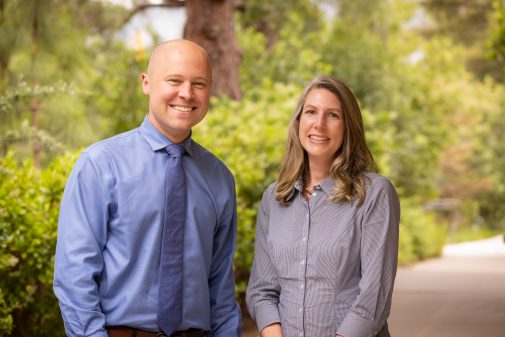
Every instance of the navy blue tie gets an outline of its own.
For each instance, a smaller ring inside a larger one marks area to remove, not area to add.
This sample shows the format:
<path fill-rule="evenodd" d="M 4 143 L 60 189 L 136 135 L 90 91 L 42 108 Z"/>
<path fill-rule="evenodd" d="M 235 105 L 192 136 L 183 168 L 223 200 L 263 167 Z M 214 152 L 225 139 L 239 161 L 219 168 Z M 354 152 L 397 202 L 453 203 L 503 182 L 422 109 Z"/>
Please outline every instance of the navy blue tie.
<path fill-rule="evenodd" d="M 167 146 L 166 150 L 170 157 L 168 161 L 166 195 L 165 218 L 164 224 L 160 262 L 159 288 L 158 323 L 162 331 L 169 336 L 180 326 L 182 319 L 183 250 L 186 201 L 186 189 L 185 176 L 182 164 L 182 157 L 185 152 L 183 145 L 174 144 Z"/>

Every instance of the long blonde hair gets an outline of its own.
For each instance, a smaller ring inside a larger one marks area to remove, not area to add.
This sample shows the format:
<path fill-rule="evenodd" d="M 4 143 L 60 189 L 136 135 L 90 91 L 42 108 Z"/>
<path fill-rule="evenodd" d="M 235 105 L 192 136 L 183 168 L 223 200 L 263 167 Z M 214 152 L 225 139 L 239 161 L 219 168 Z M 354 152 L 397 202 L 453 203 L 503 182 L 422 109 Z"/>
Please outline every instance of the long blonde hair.
<path fill-rule="evenodd" d="M 357 194 L 359 199 L 358 206 L 363 203 L 366 194 L 364 171 L 375 171 L 375 163 L 372 155 L 367 147 L 361 111 L 355 97 L 352 92 L 344 83 L 329 76 L 322 75 L 313 79 L 303 92 L 289 124 L 287 144 L 280 170 L 276 192 L 276 200 L 285 205 L 289 203 L 294 190 L 295 183 L 300 177 L 305 185 L 305 176 L 309 173 L 308 157 L 300 142 L 299 135 L 300 118 L 308 93 L 314 89 L 326 89 L 333 93 L 340 100 L 344 118 L 345 132 L 343 143 L 336 153 L 329 172 L 335 183 L 334 194 L 329 199 L 333 201 L 352 201 Z"/>

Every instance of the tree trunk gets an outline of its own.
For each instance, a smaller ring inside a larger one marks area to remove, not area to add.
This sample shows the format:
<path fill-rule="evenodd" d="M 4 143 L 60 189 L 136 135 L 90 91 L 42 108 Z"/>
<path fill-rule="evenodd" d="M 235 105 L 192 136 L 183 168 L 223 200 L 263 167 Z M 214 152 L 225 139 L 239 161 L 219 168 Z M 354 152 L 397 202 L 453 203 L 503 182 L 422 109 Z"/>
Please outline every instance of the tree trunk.
<path fill-rule="evenodd" d="M 240 82 L 239 71 L 241 56 L 235 33 L 233 12 L 234 14 L 235 4 L 233 0 L 186 0 L 187 21 L 184 30 L 184 38 L 193 41 L 203 47 L 208 53 L 211 59 L 213 67 L 213 80 L 212 95 L 227 95 L 231 98 L 237 100 L 243 96 L 240 87 Z"/>

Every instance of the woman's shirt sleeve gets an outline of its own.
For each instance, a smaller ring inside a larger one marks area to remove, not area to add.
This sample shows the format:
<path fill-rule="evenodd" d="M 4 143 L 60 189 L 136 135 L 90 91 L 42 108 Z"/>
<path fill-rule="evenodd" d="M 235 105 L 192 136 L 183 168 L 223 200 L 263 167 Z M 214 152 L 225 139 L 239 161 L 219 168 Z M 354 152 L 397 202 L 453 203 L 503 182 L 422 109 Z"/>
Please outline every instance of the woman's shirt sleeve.
<path fill-rule="evenodd" d="M 280 323 L 280 317 L 278 308 L 280 291 L 280 285 L 277 277 L 277 273 L 271 261 L 268 251 L 267 240 L 269 217 L 269 210 L 272 199 L 272 195 L 275 191 L 273 184 L 264 193 L 258 214 L 256 228 L 255 251 L 254 259 L 249 282 L 246 294 L 246 301 L 250 315 L 256 321 L 259 331 L 262 331 L 265 327 L 274 323 Z"/>
<path fill-rule="evenodd" d="M 374 336 L 381 331 L 385 324 L 390 311 L 393 288 L 397 267 L 398 243 L 400 212 L 400 206 L 397 194 L 392 184 L 385 177 L 376 177 L 367 191 L 367 196 L 363 206 L 363 216 L 361 228 L 361 279 L 359 285 L 359 294 L 353 302 L 350 310 L 335 333 L 347 337 L 367 337 Z"/>

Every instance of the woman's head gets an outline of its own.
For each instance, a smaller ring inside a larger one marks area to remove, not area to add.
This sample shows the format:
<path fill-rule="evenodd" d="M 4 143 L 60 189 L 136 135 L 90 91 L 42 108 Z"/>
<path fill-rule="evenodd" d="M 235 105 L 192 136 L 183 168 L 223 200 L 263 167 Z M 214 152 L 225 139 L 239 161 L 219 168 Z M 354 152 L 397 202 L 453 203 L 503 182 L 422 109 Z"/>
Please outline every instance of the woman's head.
<path fill-rule="evenodd" d="M 285 183 L 291 185 L 304 174 L 309 174 L 309 163 L 327 167 L 329 175 L 333 177 L 339 184 L 339 177 L 358 177 L 366 170 L 373 167 L 373 159 L 366 144 L 363 122 L 360 109 L 356 99 L 352 92 L 344 83 L 329 76 L 316 76 L 303 91 L 289 125 L 287 147 L 279 178 L 279 185 Z"/>
<path fill-rule="evenodd" d="M 330 145 L 326 148 L 332 151 L 332 161 L 336 158 L 342 156 L 344 161 L 348 161 L 349 156 L 356 155 L 355 151 L 359 151 L 364 144 L 366 148 L 363 123 L 360 108 L 352 92 L 344 83 L 329 76 L 318 76 L 306 87 L 300 98 L 289 127 L 288 142 L 292 142 L 296 146 L 301 146 L 306 153 L 311 149 L 309 140 L 318 133 L 318 129 L 323 133 L 334 134 L 333 138 L 323 140 L 320 145 Z M 317 109 L 313 108 L 319 108 L 320 118 L 306 118 Z M 336 112 L 337 116 L 327 114 Z M 342 138 L 337 140 L 336 136 Z"/>

